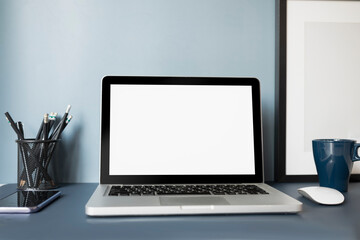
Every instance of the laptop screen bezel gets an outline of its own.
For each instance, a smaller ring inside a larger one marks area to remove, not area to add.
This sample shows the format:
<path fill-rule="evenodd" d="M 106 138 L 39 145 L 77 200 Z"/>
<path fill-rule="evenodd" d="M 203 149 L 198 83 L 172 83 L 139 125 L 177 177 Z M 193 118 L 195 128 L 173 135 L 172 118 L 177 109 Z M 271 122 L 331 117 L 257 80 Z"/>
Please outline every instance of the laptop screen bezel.
<path fill-rule="evenodd" d="M 100 184 L 171 184 L 210 183 L 259 183 L 263 182 L 263 158 L 262 135 L 261 112 L 260 87 L 259 81 L 255 78 L 223 77 L 180 77 L 136 76 L 105 76 L 102 81 L 101 112 L 101 134 L 100 155 L 101 159 L 100 168 Z M 254 140 L 255 174 L 247 175 L 242 174 L 236 175 L 145 175 L 110 175 L 109 167 L 110 163 L 109 153 L 110 149 L 110 104 L 111 98 L 110 94 L 111 86 L 117 84 L 150 85 L 202 85 L 251 86 L 252 91 Z"/>

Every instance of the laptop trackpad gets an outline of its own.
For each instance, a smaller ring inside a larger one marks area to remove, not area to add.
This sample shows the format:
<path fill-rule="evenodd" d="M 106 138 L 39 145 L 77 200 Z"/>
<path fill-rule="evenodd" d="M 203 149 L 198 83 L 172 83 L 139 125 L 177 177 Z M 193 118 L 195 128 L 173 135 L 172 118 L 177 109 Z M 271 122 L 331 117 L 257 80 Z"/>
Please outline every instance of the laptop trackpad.
<path fill-rule="evenodd" d="M 160 197 L 160 203 L 161 205 L 170 206 L 176 206 L 181 205 L 179 206 L 186 205 L 229 205 L 225 198 L 216 196 L 217 197 L 186 197 L 179 196 L 175 197 Z"/>

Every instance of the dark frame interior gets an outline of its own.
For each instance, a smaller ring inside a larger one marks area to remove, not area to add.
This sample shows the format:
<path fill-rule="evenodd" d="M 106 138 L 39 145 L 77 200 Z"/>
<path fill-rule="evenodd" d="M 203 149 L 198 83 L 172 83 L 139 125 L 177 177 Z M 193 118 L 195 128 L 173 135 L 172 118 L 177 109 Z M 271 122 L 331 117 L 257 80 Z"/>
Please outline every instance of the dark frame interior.
<path fill-rule="evenodd" d="M 171 184 L 194 183 L 259 183 L 263 182 L 263 162 L 261 122 L 260 93 L 260 84 L 258 80 L 254 78 L 228 78 L 190 77 L 137 77 L 107 76 L 103 78 L 102 87 L 102 98 L 101 129 L 101 158 L 100 183 L 103 184 L 142 184 L 140 183 L 156 184 L 173 183 Z M 253 112 L 254 126 L 255 161 L 255 175 L 174 175 L 170 176 L 166 175 L 136 176 L 131 176 L 109 175 L 109 147 L 110 107 L 110 84 L 152 84 L 150 85 L 161 84 L 188 85 L 248 85 L 252 86 L 253 102 L 253 109 L 258 110 Z"/>
<path fill-rule="evenodd" d="M 279 40 L 278 38 L 279 46 L 279 70 L 278 68 L 279 74 L 276 80 L 276 99 L 275 108 L 276 116 L 275 123 L 276 121 L 275 132 L 275 181 L 280 182 L 314 182 L 318 181 L 318 175 L 286 175 L 286 92 L 287 86 L 286 84 L 287 80 L 286 76 L 287 56 L 286 52 L 287 48 L 287 0 L 279 0 L 278 14 L 279 20 L 278 24 Z M 360 174 L 352 174 L 349 181 L 360 181 Z"/>

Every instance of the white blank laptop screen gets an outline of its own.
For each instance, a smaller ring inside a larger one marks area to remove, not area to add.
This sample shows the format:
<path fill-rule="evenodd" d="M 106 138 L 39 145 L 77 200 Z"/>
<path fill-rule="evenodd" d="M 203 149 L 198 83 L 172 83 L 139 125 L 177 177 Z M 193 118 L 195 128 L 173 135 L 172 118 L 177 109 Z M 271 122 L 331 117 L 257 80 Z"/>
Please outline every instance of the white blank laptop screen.
<path fill-rule="evenodd" d="M 110 148 L 109 175 L 218 175 L 255 174 L 252 97 L 252 90 L 250 86 L 187 85 L 112 85 L 110 91 Z"/>

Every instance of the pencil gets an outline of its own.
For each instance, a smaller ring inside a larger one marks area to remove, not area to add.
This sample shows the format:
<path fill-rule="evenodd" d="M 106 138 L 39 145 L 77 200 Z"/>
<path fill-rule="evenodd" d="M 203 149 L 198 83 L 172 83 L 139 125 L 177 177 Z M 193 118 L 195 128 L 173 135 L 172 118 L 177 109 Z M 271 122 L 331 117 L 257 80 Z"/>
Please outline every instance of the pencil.
<path fill-rule="evenodd" d="M 31 187 L 33 186 L 33 182 L 28 170 L 28 164 L 27 166 L 28 161 L 27 159 L 27 155 L 25 151 L 26 144 L 25 143 L 21 143 L 19 146 L 20 155 L 22 156 L 22 160 L 24 165 L 24 170 L 25 168 L 26 175 L 28 182 L 29 187 Z M 18 128 L 11 116 L 7 111 L 5 114 L 6 118 L 17 135 L 18 136 L 18 140 L 24 140 L 24 136 L 23 135 Z M 24 184 L 24 182 L 20 180 L 20 185 L 23 184 Z M 20 178 L 22 175 L 21 173 Z"/>

